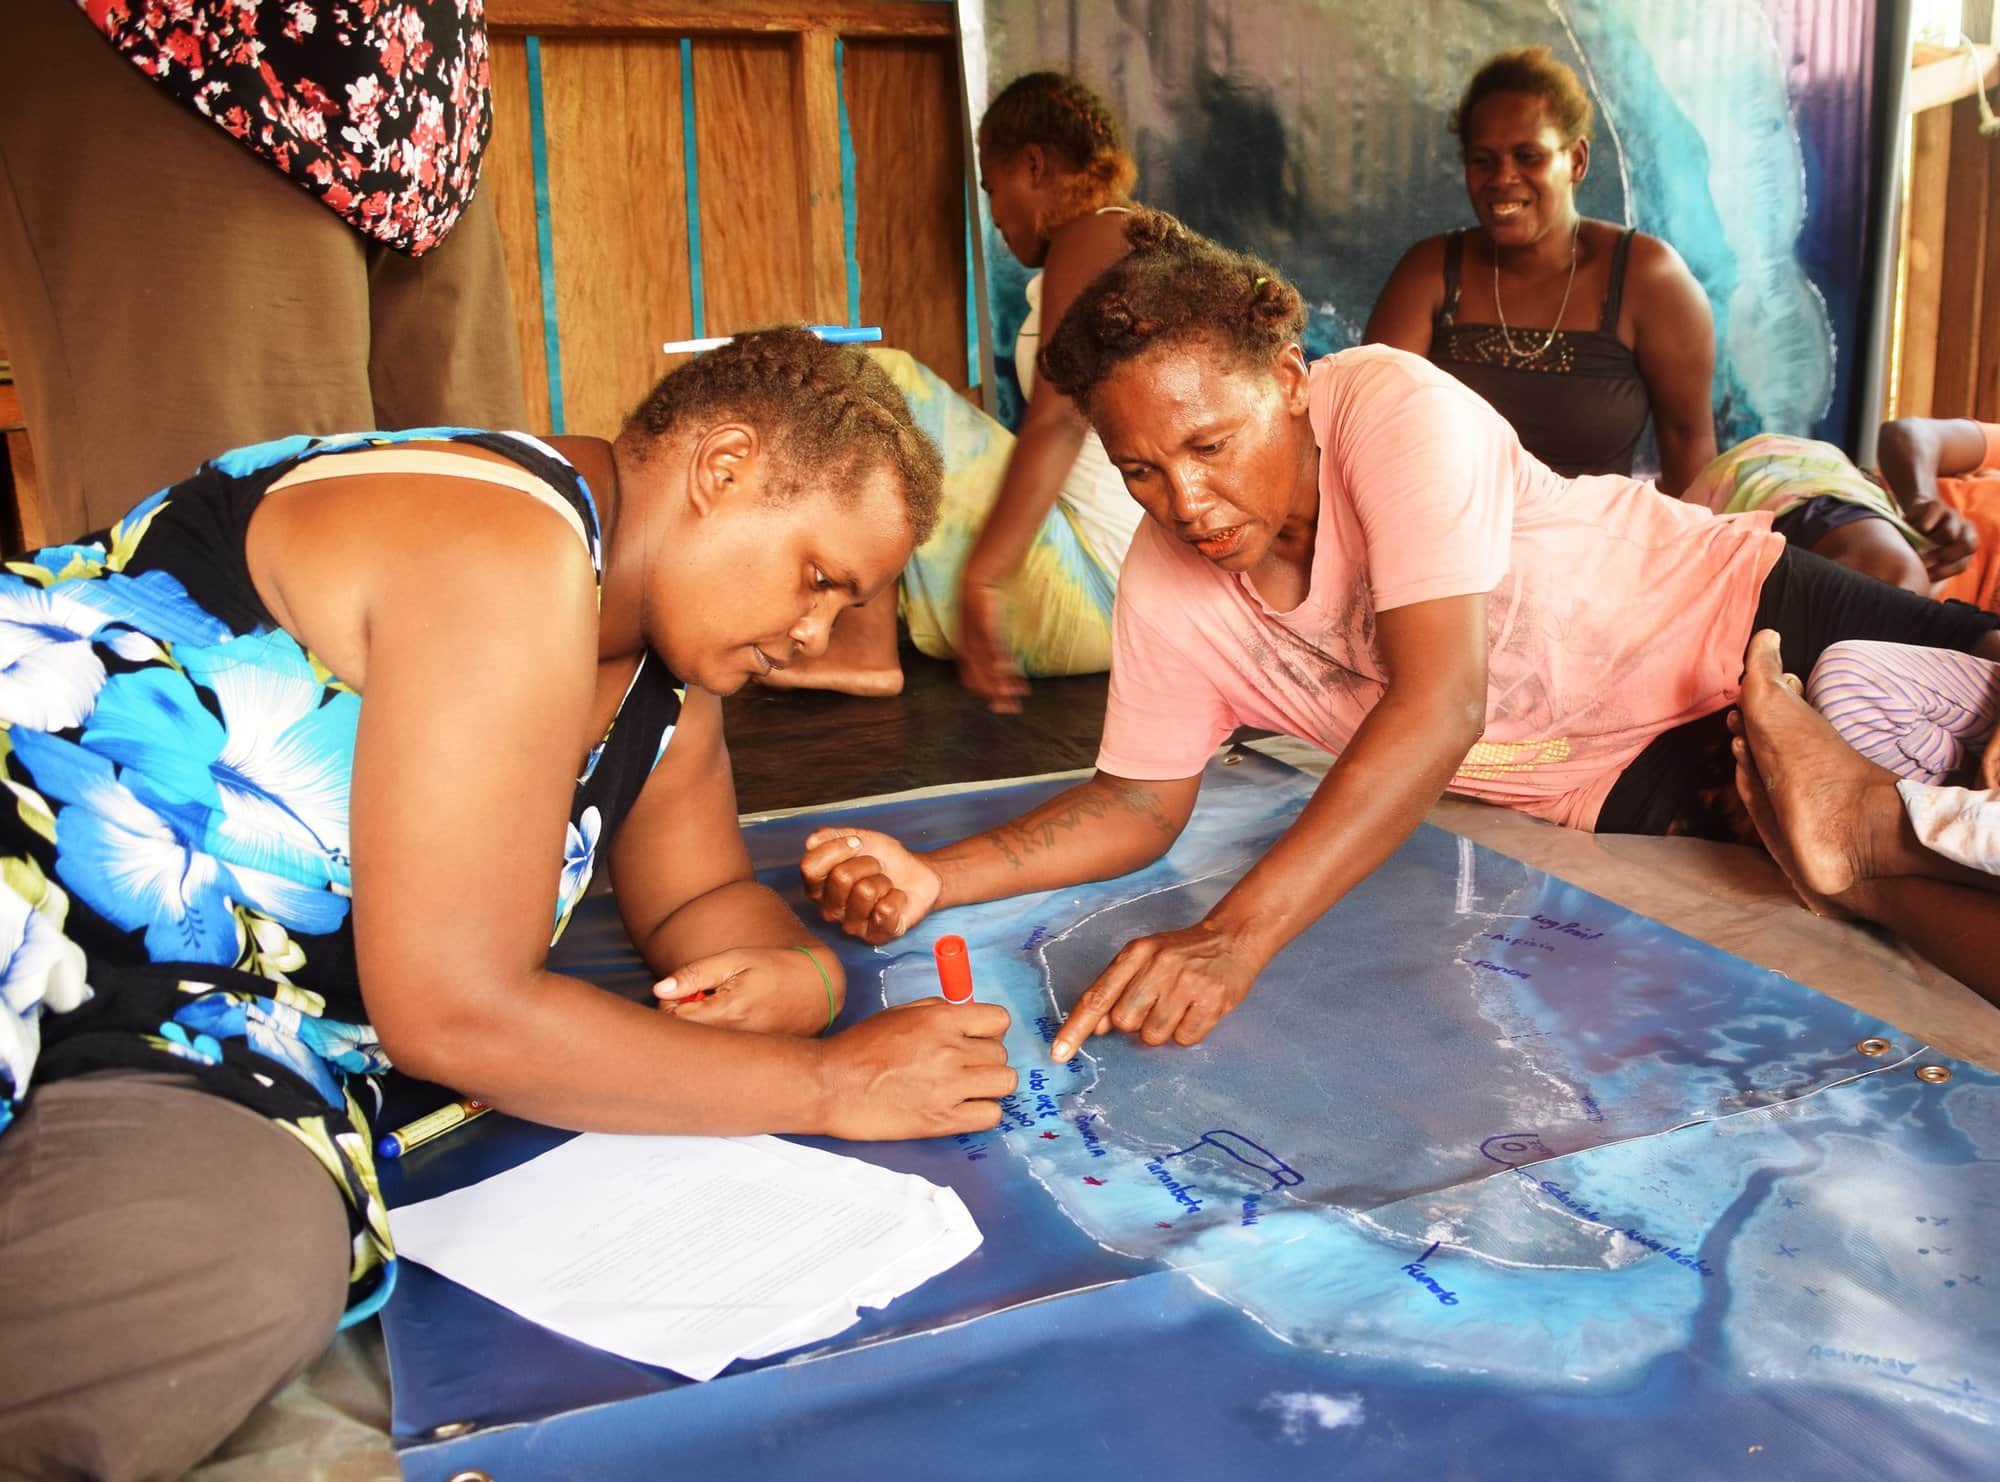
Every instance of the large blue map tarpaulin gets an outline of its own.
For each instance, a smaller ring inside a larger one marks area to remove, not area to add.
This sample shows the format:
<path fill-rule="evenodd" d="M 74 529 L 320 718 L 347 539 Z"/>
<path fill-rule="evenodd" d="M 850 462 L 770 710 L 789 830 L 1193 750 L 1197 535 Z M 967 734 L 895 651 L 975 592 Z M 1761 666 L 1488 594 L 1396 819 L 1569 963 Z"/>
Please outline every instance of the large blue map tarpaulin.
<path fill-rule="evenodd" d="M 986 1236 L 969 1260 L 823 1345 L 696 1384 L 561 1339 L 410 1263 L 385 1317 L 404 1470 L 419 1482 L 481 1470 L 500 1480 L 629 1476 L 969 1479 L 1050 1475 L 1685 1478 L 1699 1476 L 1963 1478 L 1990 1474 L 2000 1407 L 2000 1076 L 1932 1056 L 1900 1030 L 1456 836 L 1427 827 L 1281 955 L 1245 1002 L 1201 1047 L 1152 1049 L 1109 1036 L 1063 1067 L 1046 1055 L 1059 1018 L 1121 942 L 1198 916 L 1296 815 L 1312 783 L 1264 757 L 1212 764 L 1193 822 L 1165 861 L 1126 879 L 944 913 L 885 950 L 845 942 L 850 1016 L 936 992 L 930 947 L 947 930 L 971 944 L 981 998 L 1007 1005 L 1020 1088 L 993 1134 L 880 1146 L 826 1145 L 957 1188 Z M 746 831 L 765 879 L 796 898 L 799 841 L 831 816 L 886 829 L 921 847 L 1002 819 L 1063 784 L 1042 780 L 757 824 Z M 392 1206 L 464 1185 L 557 1144 L 563 1135 L 496 1116 L 411 1156 L 384 1176 Z M 572 927 L 565 967 L 627 991 L 649 983 L 601 898 Z"/>

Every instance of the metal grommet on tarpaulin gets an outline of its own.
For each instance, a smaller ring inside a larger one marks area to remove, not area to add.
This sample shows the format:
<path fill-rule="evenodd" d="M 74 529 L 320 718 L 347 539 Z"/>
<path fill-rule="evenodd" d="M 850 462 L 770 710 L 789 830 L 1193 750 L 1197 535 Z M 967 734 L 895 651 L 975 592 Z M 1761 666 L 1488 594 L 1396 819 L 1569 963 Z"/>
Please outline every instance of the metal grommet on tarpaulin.
<path fill-rule="evenodd" d="M 1918 1067 L 1914 1073 L 1918 1079 L 1931 1084 L 1943 1084 L 1951 1079 L 1952 1073 L 1949 1067 L 1939 1064 L 1930 1064 Z"/>
<path fill-rule="evenodd" d="M 450 1440 L 467 1434 L 477 1428 L 476 1422 L 453 1422 L 437 1426 L 428 1433 L 427 1439 L 434 1441 Z M 458 1482 L 455 1477 L 452 1482 Z"/>
<path fill-rule="evenodd" d="M 1855 1047 L 1860 1054 L 1871 1057 L 1878 1057 L 1888 1053 L 1892 1046 L 1888 1040 L 1877 1037 L 1871 1037 L 1860 1040 Z"/>
<path fill-rule="evenodd" d="M 1238 751 L 1233 751 L 1222 759 L 1222 764 L 1226 766 L 1231 766 L 1240 764 L 1243 755 Z"/>
<path fill-rule="evenodd" d="M 480 1470 L 468 1469 L 452 1474 L 447 1482 L 494 1482 L 491 1474 Z"/>

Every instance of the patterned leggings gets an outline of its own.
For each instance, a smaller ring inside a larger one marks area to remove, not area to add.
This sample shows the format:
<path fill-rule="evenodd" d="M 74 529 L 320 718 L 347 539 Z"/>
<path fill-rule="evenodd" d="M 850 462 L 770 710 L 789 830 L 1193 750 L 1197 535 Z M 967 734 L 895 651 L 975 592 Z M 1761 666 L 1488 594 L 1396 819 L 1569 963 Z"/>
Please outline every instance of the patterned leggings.
<path fill-rule="evenodd" d="M 1898 791 L 1920 842 L 1938 854 L 1987 873 L 2000 874 L 2000 793 L 1951 784 L 1976 780 L 1979 761 L 2000 720 L 2000 665 L 1960 652 L 1872 641 L 1846 641 L 1830 646 L 1812 671 L 1805 697 L 1861 755 L 1899 776 Z"/>

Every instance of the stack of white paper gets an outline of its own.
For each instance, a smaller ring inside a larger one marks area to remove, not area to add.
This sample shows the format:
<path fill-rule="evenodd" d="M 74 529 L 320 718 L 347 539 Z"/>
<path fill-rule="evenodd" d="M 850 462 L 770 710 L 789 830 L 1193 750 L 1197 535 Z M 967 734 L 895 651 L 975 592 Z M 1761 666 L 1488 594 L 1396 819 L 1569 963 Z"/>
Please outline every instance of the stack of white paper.
<path fill-rule="evenodd" d="M 706 1381 L 736 1359 L 761 1357 L 828 1337 L 855 1322 L 861 1306 L 881 1306 L 957 1263 L 979 1246 L 981 1235 L 957 1194 L 920 1178 L 768 1137 L 716 1138 L 587 1134 L 479 1184 L 390 1213 L 398 1252 L 543 1326 L 608 1351 Z"/>

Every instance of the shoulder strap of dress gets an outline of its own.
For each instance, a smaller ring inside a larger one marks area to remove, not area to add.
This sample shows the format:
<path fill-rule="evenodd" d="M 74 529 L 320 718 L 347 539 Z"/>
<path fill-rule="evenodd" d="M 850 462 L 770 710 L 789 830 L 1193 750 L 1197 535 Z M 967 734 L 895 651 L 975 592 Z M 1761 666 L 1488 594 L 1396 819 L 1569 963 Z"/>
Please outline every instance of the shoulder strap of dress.
<path fill-rule="evenodd" d="M 1604 303 L 1601 330 L 1615 334 L 1622 304 L 1623 282 L 1629 257 L 1630 247 L 1636 228 L 1628 227 L 1620 235 L 1615 245 L 1606 297 Z"/>
<path fill-rule="evenodd" d="M 308 459 L 280 477 L 270 487 L 270 492 L 302 484 L 342 477 L 398 473 L 473 479 L 514 489 L 535 498 L 559 514 L 591 553 L 593 544 L 576 507 L 547 481 L 519 467 L 441 448 L 364 447 Z"/>
<path fill-rule="evenodd" d="M 1460 297 L 1464 234 L 1463 229 L 1456 229 L 1447 235 L 1444 249 L 1443 272 L 1444 296 L 1437 316 L 1439 323 L 1452 324 Z"/>

